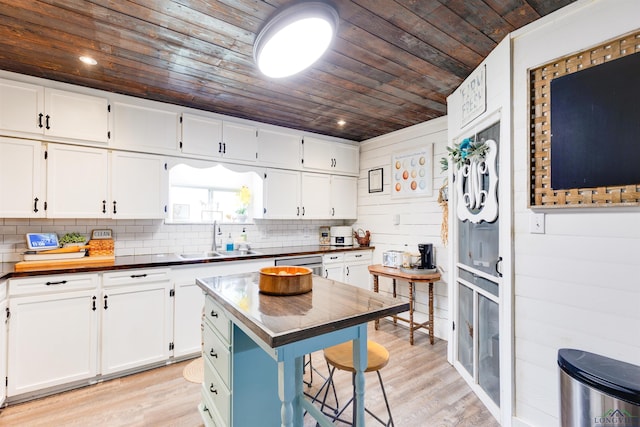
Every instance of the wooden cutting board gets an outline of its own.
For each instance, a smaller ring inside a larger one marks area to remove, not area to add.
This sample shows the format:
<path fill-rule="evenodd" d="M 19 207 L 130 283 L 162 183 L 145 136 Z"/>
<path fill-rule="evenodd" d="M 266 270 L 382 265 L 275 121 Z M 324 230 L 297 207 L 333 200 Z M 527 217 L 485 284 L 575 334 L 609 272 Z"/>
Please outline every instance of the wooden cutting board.
<path fill-rule="evenodd" d="M 16 263 L 14 267 L 16 272 L 21 271 L 48 270 L 63 269 L 88 267 L 113 265 L 115 261 L 115 256 L 111 255 L 106 256 L 92 256 L 80 258 L 70 259 L 48 260 L 24 261 Z"/>

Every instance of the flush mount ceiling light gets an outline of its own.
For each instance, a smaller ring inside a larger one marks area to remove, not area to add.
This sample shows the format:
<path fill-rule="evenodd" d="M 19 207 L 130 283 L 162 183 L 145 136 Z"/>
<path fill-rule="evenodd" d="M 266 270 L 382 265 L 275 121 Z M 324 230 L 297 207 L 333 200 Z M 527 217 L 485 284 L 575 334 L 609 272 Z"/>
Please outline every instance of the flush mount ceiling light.
<path fill-rule="evenodd" d="M 80 56 L 79 59 L 82 62 L 88 65 L 96 65 L 97 63 L 98 62 L 94 59 L 90 57 L 86 56 Z"/>
<path fill-rule="evenodd" d="M 336 10 L 325 2 L 300 2 L 284 9 L 267 22 L 258 35 L 254 44 L 254 59 L 260 71 L 268 77 L 279 78 L 293 75 L 307 68 L 320 58 L 329 47 L 337 29 L 338 21 L 338 15 Z"/>

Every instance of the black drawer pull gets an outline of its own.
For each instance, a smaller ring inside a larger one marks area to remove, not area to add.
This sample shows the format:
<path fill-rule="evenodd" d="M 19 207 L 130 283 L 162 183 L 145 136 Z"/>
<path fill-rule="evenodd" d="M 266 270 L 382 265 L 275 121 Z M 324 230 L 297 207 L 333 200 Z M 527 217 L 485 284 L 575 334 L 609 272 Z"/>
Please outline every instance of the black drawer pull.
<path fill-rule="evenodd" d="M 212 310 L 210 316 L 211 314 L 211 318 L 212 317 L 218 318 L 218 313 L 213 310 Z"/>
<path fill-rule="evenodd" d="M 129 277 L 134 278 L 143 278 L 147 276 L 147 274 L 138 274 L 136 275 L 132 275 Z"/>
<path fill-rule="evenodd" d="M 215 388 L 213 383 L 211 383 L 210 388 L 210 392 L 216 394 L 217 396 L 217 389 Z"/>
<path fill-rule="evenodd" d="M 46 286 L 58 285 L 62 284 L 66 284 L 68 282 L 65 280 L 61 280 L 63 281 L 51 282 L 46 282 Z"/>
<path fill-rule="evenodd" d="M 36 196 L 36 198 L 34 198 L 34 213 L 37 213 L 38 212 L 38 208 L 37 205 L 39 200 Z"/>
<path fill-rule="evenodd" d="M 210 356 L 217 358 L 218 358 L 218 356 L 216 352 L 215 352 L 213 348 L 211 348 L 210 352 Z"/>

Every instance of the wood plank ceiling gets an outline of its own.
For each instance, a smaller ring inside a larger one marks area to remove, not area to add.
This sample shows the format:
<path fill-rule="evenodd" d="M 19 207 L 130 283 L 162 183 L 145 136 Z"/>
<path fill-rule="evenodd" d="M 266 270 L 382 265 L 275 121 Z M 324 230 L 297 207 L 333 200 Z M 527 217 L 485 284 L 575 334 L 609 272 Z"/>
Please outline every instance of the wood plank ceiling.
<path fill-rule="evenodd" d="M 176 104 L 298 129 L 360 141 L 445 115 L 446 99 L 507 34 L 574 1 L 560 0 L 334 0 L 340 19 L 337 38 L 328 53 L 310 69 L 294 77 L 276 80 L 263 77 L 253 64 L 253 41 L 264 22 L 280 8 L 290 4 L 288 0 L 0 0 L 0 69 Z M 91 67 L 77 61 L 80 54 L 97 58 L 98 65 Z M 347 122 L 342 128 L 336 123 L 340 119 Z"/>

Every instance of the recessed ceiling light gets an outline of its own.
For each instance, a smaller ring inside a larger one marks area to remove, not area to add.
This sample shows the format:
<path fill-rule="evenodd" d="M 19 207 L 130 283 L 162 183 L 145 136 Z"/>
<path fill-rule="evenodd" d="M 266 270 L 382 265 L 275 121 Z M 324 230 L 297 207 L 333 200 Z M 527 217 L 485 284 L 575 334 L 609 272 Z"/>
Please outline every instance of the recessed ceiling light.
<path fill-rule="evenodd" d="M 79 59 L 82 62 L 89 65 L 96 65 L 97 63 L 98 62 L 94 59 L 90 57 L 86 56 L 80 56 Z"/>
<path fill-rule="evenodd" d="M 342 119 L 341 119 L 337 121 L 337 124 L 342 127 L 342 126 L 346 125 L 346 121 Z"/>
<path fill-rule="evenodd" d="M 327 4 L 316 1 L 298 3 L 284 9 L 280 12 L 263 27 L 257 36 L 254 45 L 254 59 L 260 71 L 268 77 L 279 78 L 293 75 L 309 67 L 320 58 L 329 47 L 337 29 L 338 21 L 338 15 L 336 10 Z"/>

